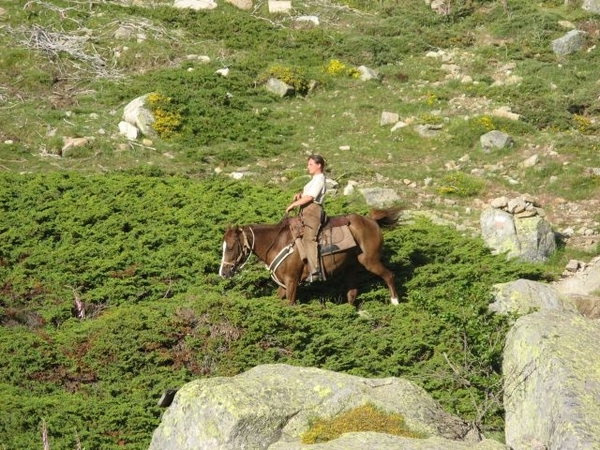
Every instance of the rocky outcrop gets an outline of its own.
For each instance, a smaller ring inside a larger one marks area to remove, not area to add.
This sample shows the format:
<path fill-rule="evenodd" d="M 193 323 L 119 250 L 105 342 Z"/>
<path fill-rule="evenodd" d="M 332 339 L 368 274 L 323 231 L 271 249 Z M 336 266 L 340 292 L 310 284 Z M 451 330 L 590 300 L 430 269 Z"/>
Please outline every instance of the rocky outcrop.
<path fill-rule="evenodd" d="M 503 370 L 505 381 L 504 405 L 506 410 L 505 427 L 506 443 L 514 450 L 549 449 L 600 449 L 600 360 L 596 357 L 598 343 L 600 339 L 600 323 L 586 318 L 578 313 L 553 309 L 547 309 L 519 318 L 508 335 L 504 354 Z"/>
<path fill-rule="evenodd" d="M 408 447 L 401 443 L 407 439 L 360 433 L 352 438 L 353 444 L 347 444 L 348 436 L 341 443 L 333 441 L 327 446 L 309 448 L 367 448 L 390 449 L 414 448 L 425 449 L 467 449 L 474 448 L 505 449 L 504 445 L 490 440 L 485 447 L 463 441 L 470 429 L 468 424 L 444 411 L 423 389 L 406 380 L 398 378 L 370 379 L 318 369 L 297 367 L 286 365 L 262 365 L 236 376 L 200 379 L 187 384 L 178 391 L 153 436 L 149 450 L 196 450 L 283 449 L 302 448 L 300 437 L 313 419 L 333 417 L 361 405 L 371 403 L 389 412 L 402 414 L 408 427 L 415 432 L 424 433 L 429 439 L 417 440 Z"/>
<path fill-rule="evenodd" d="M 491 309 L 497 313 L 519 315 L 507 337 L 503 359 L 506 445 L 493 440 L 483 439 L 461 419 L 445 412 L 425 391 L 408 381 L 398 378 L 370 379 L 318 369 L 278 365 L 259 366 L 235 377 L 202 379 L 187 384 L 177 392 L 159 427 L 155 430 L 149 450 L 228 449 L 303 450 L 362 450 L 369 447 L 384 450 L 508 450 L 527 450 L 600 449 L 600 361 L 596 356 L 600 333 L 600 321 L 594 319 L 600 310 L 600 298 L 596 296 L 600 282 L 600 257 L 587 264 L 577 264 L 578 269 L 560 282 L 549 284 L 523 279 L 496 285 Z M 314 418 L 330 418 L 367 403 L 372 403 L 388 412 L 402 414 L 411 430 L 427 434 L 424 439 L 416 439 L 369 432 L 349 433 L 329 442 L 308 445 L 301 443 L 301 436 Z"/>
<path fill-rule="evenodd" d="M 503 149 L 512 146 L 514 143 L 513 139 L 507 134 L 503 132 L 497 130 L 493 130 L 489 132 L 484 134 L 480 138 L 480 142 L 482 149 L 484 153 L 491 153 L 493 149 Z"/>
<path fill-rule="evenodd" d="M 556 39 L 552 42 L 552 48 L 555 54 L 562 56 L 577 52 L 583 48 L 585 44 L 585 37 L 587 34 L 586 32 L 579 30 L 570 30 L 567 34 L 560 38 Z"/>
<path fill-rule="evenodd" d="M 505 423 L 506 443 L 514 450 L 600 449 L 600 361 L 597 357 L 597 346 L 600 341 L 600 321 L 596 320 L 600 306 L 600 298 L 594 295 L 600 285 L 600 258 L 596 258 L 576 272 L 551 285 L 529 280 L 520 280 L 495 286 L 495 300 L 489 308 L 499 313 L 521 315 L 508 334 L 503 356 Z"/>
<path fill-rule="evenodd" d="M 146 94 L 131 101 L 124 107 L 123 116 L 123 121 L 119 124 L 119 128 L 122 134 L 124 134 L 131 140 L 135 140 L 140 133 L 152 136 L 154 132 L 152 125 L 155 119 L 153 114 L 148 108 L 146 104 L 148 99 L 149 94 Z"/>
<path fill-rule="evenodd" d="M 371 432 L 363 432 L 359 433 L 347 433 L 335 440 L 323 443 L 307 445 L 296 443 L 278 443 L 269 447 L 269 450 L 363 450 L 367 449 L 382 450 L 498 450 L 506 450 L 508 447 L 492 440 L 483 440 L 475 444 L 457 441 L 452 441 L 447 439 L 436 437 L 424 439 L 414 439 L 397 436 Z"/>
<path fill-rule="evenodd" d="M 577 312 L 577 308 L 571 299 L 563 295 L 551 285 L 524 279 L 520 279 L 512 282 L 498 284 L 494 286 L 494 297 L 495 301 L 489 306 L 490 310 L 500 314 L 504 314 L 515 313 L 521 315 L 528 314 L 541 309 L 545 310 L 550 309 Z"/>

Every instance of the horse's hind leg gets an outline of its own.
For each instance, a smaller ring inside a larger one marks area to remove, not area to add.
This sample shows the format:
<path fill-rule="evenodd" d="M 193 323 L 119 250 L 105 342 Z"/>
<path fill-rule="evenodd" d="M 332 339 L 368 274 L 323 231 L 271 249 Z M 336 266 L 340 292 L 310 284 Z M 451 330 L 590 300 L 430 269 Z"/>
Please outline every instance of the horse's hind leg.
<path fill-rule="evenodd" d="M 347 302 L 351 305 L 355 306 L 358 291 L 357 284 L 357 268 L 355 264 L 352 264 L 352 267 L 348 267 L 345 272 L 345 282 Z"/>
<path fill-rule="evenodd" d="M 368 258 L 364 252 L 358 256 L 359 261 L 367 270 L 383 279 L 387 285 L 390 293 L 390 302 L 395 305 L 399 304 L 398 294 L 395 286 L 394 275 L 391 271 L 384 266 L 379 257 L 375 258 L 374 257 Z"/>

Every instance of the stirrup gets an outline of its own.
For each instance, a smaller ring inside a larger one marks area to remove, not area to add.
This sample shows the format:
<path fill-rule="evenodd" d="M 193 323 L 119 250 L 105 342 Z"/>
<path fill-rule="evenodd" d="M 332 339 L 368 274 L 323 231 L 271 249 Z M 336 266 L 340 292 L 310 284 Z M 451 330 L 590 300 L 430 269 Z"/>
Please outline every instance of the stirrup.
<path fill-rule="evenodd" d="M 318 267 L 315 272 L 311 273 L 308 278 L 309 282 L 322 281 L 325 279 L 323 272 L 321 268 L 322 267 Z"/>

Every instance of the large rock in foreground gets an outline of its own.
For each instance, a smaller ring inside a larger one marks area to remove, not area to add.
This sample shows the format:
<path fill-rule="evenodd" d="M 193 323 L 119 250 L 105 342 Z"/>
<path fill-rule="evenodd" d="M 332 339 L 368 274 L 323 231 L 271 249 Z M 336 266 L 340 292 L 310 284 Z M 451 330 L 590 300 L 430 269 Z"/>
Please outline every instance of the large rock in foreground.
<path fill-rule="evenodd" d="M 515 324 L 507 337 L 503 364 L 505 395 L 504 402 L 506 411 L 505 426 L 506 442 L 513 450 L 525 450 L 538 449 L 559 450 L 600 449 L 600 359 L 596 356 L 600 338 L 600 322 L 585 318 L 579 313 L 554 309 L 547 309 L 520 318 Z"/>
<path fill-rule="evenodd" d="M 462 420 L 445 412 L 423 389 L 408 381 L 398 378 L 370 379 L 312 368 L 305 368 L 286 365 L 262 365 L 236 376 L 201 379 L 187 384 L 180 389 L 153 435 L 150 450 L 219 450 L 300 448 L 300 435 L 308 429 L 310 420 L 333 417 L 358 406 L 371 403 L 389 412 L 402 414 L 410 430 L 427 434 L 429 439 L 407 441 L 421 441 L 408 447 L 385 434 L 380 434 L 382 443 L 371 445 L 377 436 L 360 437 L 371 443 L 369 448 L 390 449 L 417 448 L 421 449 L 488 448 L 504 449 L 503 444 L 485 440 L 492 446 L 480 447 L 478 443 L 456 447 L 454 441 L 461 441 L 469 431 L 469 426 Z M 335 441 L 331 441 L 328 448 L 335 449 Z M 346 443 L 344 448 L 355 448 Z M 352 433 L 360 436 L 366 433 Z"/>

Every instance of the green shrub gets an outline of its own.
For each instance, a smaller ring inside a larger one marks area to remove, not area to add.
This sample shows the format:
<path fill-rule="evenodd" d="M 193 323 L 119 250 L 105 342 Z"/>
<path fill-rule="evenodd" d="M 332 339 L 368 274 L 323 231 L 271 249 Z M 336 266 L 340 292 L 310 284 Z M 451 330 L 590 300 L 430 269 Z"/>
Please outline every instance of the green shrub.
<path fill-rule="evenodd" d="M 456 171 L 444 175 L 439 182 L 437 190 L 440 194 L 449 195 L 455 195 L 461 197 L 470 197 L 477 196 L 482 190 L 485 184 L 484 181 L 477 177 Z"/>

